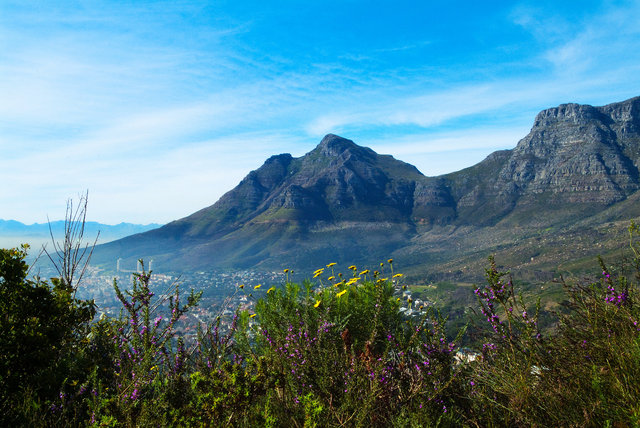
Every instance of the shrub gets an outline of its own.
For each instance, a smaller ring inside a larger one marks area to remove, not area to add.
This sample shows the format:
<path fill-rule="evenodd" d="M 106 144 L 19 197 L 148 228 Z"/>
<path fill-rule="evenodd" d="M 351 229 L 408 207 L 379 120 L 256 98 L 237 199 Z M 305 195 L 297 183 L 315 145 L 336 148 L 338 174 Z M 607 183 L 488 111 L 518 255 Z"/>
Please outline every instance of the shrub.
<path fill-rule="evenodd" d="M 175 326 L 181 316 L 198 303 L 201 293 L 191 292 L 185 305 L 181 304 L 178 284 L 172 291 L 157 298 L 150 288 L 151 273 L 144 270 L 144 265 L 141 260 L 142 273 L 134 273 L 132 288 L 123 292 L 114 280 L 114 290 L 124 309 L 118 319 L 97 324 L 94 330 L 96 341 L 101 340 L 104 347 L 105 332 L 111 341 L 111 349 L 107 351 L 109 372 L 94 378 L 93 390 L 96 398 L 90 406 L 91 422 L 115 419 L 121 423 L 131 426 L 152 424 L 167 424 L 175 415 L 175 410 L 186 406 L 189 400 L 190 386 L 188 374 L 187 352 L 183 339 L 176 336 Z M 169 313 L 163 316 L 164 309 Z"/>
<path fill-rule="evenodd" d="M 531 316 L 521 298 L 516 298 L 511 281 L 504 281 L 505 273 L 497 271 L 493 262 L 487 272 L 488 286 L 477 290 L 482 311 L 493 331 L 483 348 L 483 358 L 471 366 L 467 402 L 468 422 L 484 425 L 536 426 L 638 426 L 640 419 L 640 304 L 638 290 L 640 275 L 640 248 L 638 241 L 640 230 L 633 222 L 629 229 L 633 253 L 631 263 L 614 269 L 609 267 L 600 259 L 601 277 L 586 283 L 582 281 L 563 282 L 567 296 L 564 312 L 559 314 L 559 325 L 554 334 L 543 338 L 537 328 L 538 308 Z"/>
<path fill-rule="evenodd" d="M 52 279 L 50 284 L 38 278 L 31 280 L 27 278 L 28 267 L 25 261 L 27 246 L 21 249 L 0 249 L 0 356 L 0 424 L 7 425 L 39 418 L 35 416 L 43 413 L 50 402 L 58 395 L 66 380 L 81 378 L 86 375 L 80 370 L 81 360 L 79 350 L 83 345 L 96 309 L 93 302 L 73 298 L 73 288 L 62 280 Z"/>
<path fill-rule="evenodd" d="M 184 305 L 177 286 L 158 296 L 150 289 L 151 273 L 134 274 L 131 290 L 113 286 L 123 308 L 120 316 L 91 321 L 95 311 L 92 302 L 74 299 L 73 288 L 63 280 L 28 280 L 25 250 L 0 250 L 0 421 L 3 425 L 56 426 L 307 426 L 640 426 L 640 230 L 632 223 L 630 230 L 632 261 L 612 267 L 600 259 L 600 274 L 591 281 L 563 281 L 566 299 L 555 330 L 542 332 L 538 324 L 540 304 L 527 302 L 516 291 L 510 274 L 500 271 L 490 258 L 485 284 L 475 290 L 485 329 L 474 358 L 455 358 L 464 329 L 454 338 L 446 337 L 446 320 L 432 307 L 415 317 L 404 316 L 399 303 L 404 287 L 399 273 L 383 279 L 384 272 L 352 269 L 351 277 L 324 273 L 325 268 L 314 272 L 314 281 L 269 288 L 251 312 L 237 310 L 232 320 L 220 319 L 199 328 L 196 343 L 186 343 L 176 332 L 176 323 L 201 297 L 192 291 Z"/>
<path fill-rule="evenodd" d="M 315 289 L 309 281 L 302 285 L 289 283 L 257 302 L 254 330 L 256 334 L 255 349 L 248 355 L 257 355 L 265 385 L 270 416 L 279 425 L 344 426 L 389 426 L 410 409 L 432 424 L 446 414 L 454 382 L 453 345 L 444 336 L 444 320 L 431 312 L 416 322 L 403 316 L 394 294 L 401 287 L 386 279 L 367 280 L 354 276 L 355 280 L 335 282 Z"/>

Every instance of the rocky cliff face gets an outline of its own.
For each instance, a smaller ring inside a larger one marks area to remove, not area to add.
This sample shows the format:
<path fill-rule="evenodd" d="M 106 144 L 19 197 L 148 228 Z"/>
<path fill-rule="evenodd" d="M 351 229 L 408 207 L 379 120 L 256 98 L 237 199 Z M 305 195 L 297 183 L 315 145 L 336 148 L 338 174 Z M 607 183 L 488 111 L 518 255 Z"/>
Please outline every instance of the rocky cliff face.
<path fill-rule="evenodd" d="M 530 133 L 512 150 L 493 154 L 483 162 L 469 169 L 444 176 L 452 193 L 458 215 L 456 220 L 467 224 L 472 215 L 480 210 L 483 214 L 476 218 L 482 221 L 497 222 L 512 212 L 517 213 L 527 209 L 540 209 L 563 210 L 570 205 L 588 204 L 591 209 L 598 209 L 623 200 L 639 189 L 638 168 L 640 160 L 640 97 L 602 107 L 594 107 L 586 105 L 568 104 L 542 111 L 537 115 Z M 488 210 L 495 215 L 487 215 Z"/>
<path fill-rule="evenodd" d="M 542 111 L 537 116 L 530 132 L 514 149 L 495 152 L 473 167 L 438 177 L 425 177 L 413 166 L 331 134 L 326 136 L 314 150 L 299 158 L 286 154 L 271 157 L 258 169 L 248 174 L 242 182 L 213 205 L 159 229 L 99 248 L 95 255 L 122 253 L 136 258 L 154 256 L 163 258 L 165 262 L 190 266 L 242 266 L 318 264 L 340 255 L 353 261 L 384 257 L 395 251 L 419 254 L 421 242 L 427 242 L 436 229 L 465 226 L 478 230 L 489 227 L 535 227 L 567 224 L 600 212 L 628 199 L 640 189 L 640 102 L 638 98 L 602 107 L 568 104 Z"/>
<path fill-rule="evenodd" d="M 638 132 L 640 97 L 626 102 L 599 108 L 574 104 L 568 104 L 541 112 L 536 118 L 531 132 L 516 146 L 510 159 L 500 173 L 499 184 L 514 182 L 521 195 L 536 195 L 546 193 L 558 196 L 551 199 L 554 203 L 575 202 L 610 204 L 623 199 L 632 192 L 638 190 L 638 156 L 628 149 L 640 136 Z"/>

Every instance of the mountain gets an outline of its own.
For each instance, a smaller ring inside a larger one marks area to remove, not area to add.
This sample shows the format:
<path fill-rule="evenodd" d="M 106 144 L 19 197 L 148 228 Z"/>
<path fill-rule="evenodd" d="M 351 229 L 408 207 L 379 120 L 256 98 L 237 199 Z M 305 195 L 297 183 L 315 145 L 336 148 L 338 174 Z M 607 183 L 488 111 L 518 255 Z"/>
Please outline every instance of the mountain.
<path fill-rule="evenodd" d="M 4 248 L 15 247 L 23 243 L 28 243 L 33 247 L 38 247 L 43 244 L 51 242 L 50 229 L 56 239 L 61 239 L 64 235 L 64 228 L 65 222 L 61 220 L 48 223 L 36 223 L 29 225 L 13 220 L 4 220 L 0 219 L 0 246 Z M 99 242 L 104 243 L 118 239 L 132 234 L 144 232 L 162 226 L 158 224 L 151 224 L 143 225 L 128 223 L 122 223 L 115 225 L 107 225 L 95 222 L 85 222 L 85 237 L 94 239 L 100 232 Z"/>
<path fill-rule="evenodd" d="M 638 189 L 638 167 L 640 144 L 640 97 L 628 101 L 597 108 L 585 105 L 569 104 L 543 111 L 536 117 L 532 130 L 513 150 L 494 153 L 485 161 L 469 169 L 447 176 L 451 188 L 459 192 L 456 201 L 461 219 L 469 216 L 473 212 L 476 219 L 487 203 L 491 209 L 485 221 L 492 222 L 509 213 L 511 219 L 521 222 L 523 216 L 544 211 L 546 216 L 541 222 L 549 223 L 549 211 L 557 211 L 558 218 L 572 218 L 574 212 L 597 212 L 603 207 L 622 201 Z M 557 222 L 555 212 L 552 221 Z M 474 181 L 476 175 L 482 179 Z"/>
<path fill-rule="evenodd" d="M 370 256 L 385 257 L 416 234 L 411 217 L 416 183 L 425 178 L 416 168 L 387 155 L 381 155 L 338 136 L 328 134 L 314 150 L 299 159 L 286 154 L 271 157 L 258 169 L 248 174 L 237 187 L 224 195 L 214 205 L 153 231 L 123 239 L 98 248 L 97 257 L 100 261 L 144 256 L 153 258 L 156 266 L 187 269 L 207 267 L 252 267 L 309 266 L 321 260 L 338 258 L 364 260 Z"/>
<path fill-rule="evenodd" d="M 437 177 L 426 177 L 413 166 L 329 133 L 314 150 L 297 159 L 286 153 L 272 157 L 213 205 L 163 227 L 97 247 L 94 258 L 102 264 L 114 264 L 116 259 L 154 259 L 154 265 L 169 270 L 209 269 L 217 267 L 262 269 L 313 268 L 333 261 L 373 265 L 393 255 L 411 272 L 425 276 L 465 278 L 483 264 L 490 253 L 502 254 L 514 267 L 534 273 L 565 261 L 567 240 L 577 240 L 585 257 L 598 249 L 607 250 L 622 223 L 640 215 L 639 191 L 640 135 L 640 97 L 602 107 L 568 104 L 539 112 L 529 133 L 512 150 L 497 151 L 473 167 Z"/>

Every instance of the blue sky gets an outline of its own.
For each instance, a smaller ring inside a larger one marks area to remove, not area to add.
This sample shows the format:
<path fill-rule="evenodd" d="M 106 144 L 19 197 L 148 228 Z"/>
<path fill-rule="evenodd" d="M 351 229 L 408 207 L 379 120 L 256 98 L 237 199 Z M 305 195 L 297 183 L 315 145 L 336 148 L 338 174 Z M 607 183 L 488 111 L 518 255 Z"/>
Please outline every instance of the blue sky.
<path fill-rule="evenodd" d="M 172 221 L 210 205 L 271 155 L 286 152 L 298 157 L 312 150 L 326 133 L 334 133 L 417 166 L 426 175 L 438 175 L 471 166 L 495 150 L 513 147 L 527 134 L 539 110 L 569 102 L 603 105 L 640 95 L 640 1 L 483 1 L 436 2 L 424 1 L 121 1 L 1 1 L 0 13 L 0 218 L 32 223 L 63 217 L 66 201 L 89 189 L 89 219 L 112 224 L 123 221 L 141 223 Z"/>

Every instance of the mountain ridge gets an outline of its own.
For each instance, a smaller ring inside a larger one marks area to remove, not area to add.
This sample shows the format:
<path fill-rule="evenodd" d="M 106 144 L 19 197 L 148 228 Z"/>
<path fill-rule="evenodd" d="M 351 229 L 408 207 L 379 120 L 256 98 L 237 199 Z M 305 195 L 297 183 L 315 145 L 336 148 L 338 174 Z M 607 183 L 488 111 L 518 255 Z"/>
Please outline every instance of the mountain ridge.
<path fill-rule="evenodd" d="M 98 247 L 95 254 L 102 264 L 119 253 L 125 257 L 154 257 L 169 269 L 214 267 L 270 269 L 284 267 L 311 267 L 338 258 L 345 262 L 374 263 L 395 254 L 404 255 L 418 271 L 425 266 L 434 267 L 435 253 L 456 255 L 456 244 L 448 241 L 454 235 L 460 242 L 471 241 L 485 257 L 496 245 L 475 242 L 492 228 L 501 233 L 505 230 L 569 227 L 578 221 L 606 212 L 636 194 L 640 188 L 640 97 L 600 107 L 575 104 L 565 104 L 538 112 L 530 132 L 511 149 L 492 153 L 479 163 L 463 170 L 435 177 L 425 177 L 416 167 L 330 133 L 311 151 L 297 159 L 286 153 L 272 156 L 212 205 L 157 229 Z M 621 204 L 616 217 L 636 212 L 634 204 Z M 434 236 L 443 238 L 440 248 L 432 242 Z"/>
<path fill-rule="evenodd" d="M 51 242 L 51 233 L 57 238 L 64 237 L 65 220 L 57 220 L 46 223 L 41 223 L 25 224 L 16 220 L 6 220 L 0 219 L 0 244 L 4 247 L 15 247 L 23 243 L 28 243 L 33 247 L 38 247 L 43 244 Z M 154 223 L 144 225 L 124 222 L 114 225 L 109 225 L 87 220 L 85 224 L 85 238 L 95 238 L 99 232 L 100 234 L 99 238 L 100 242 L 107 242 L 119 239 L 133 234 L 147 231 L 162 226 Z"/>

